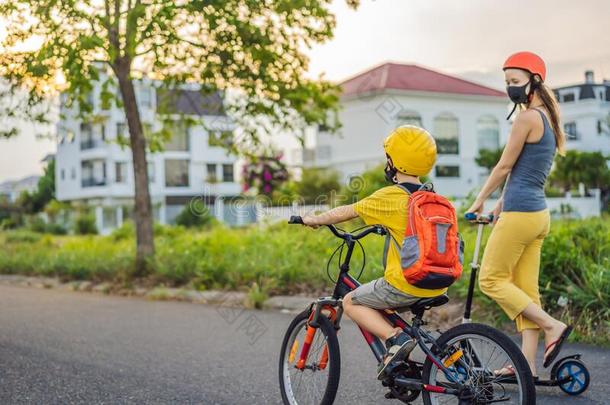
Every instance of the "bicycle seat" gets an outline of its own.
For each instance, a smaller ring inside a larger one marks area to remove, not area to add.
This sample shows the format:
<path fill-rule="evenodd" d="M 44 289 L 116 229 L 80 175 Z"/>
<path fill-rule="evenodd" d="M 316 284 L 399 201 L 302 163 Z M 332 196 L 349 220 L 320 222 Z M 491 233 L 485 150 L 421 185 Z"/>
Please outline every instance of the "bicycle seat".
<path fill-rule="evenodd" d="M 424 311 L 433 307 L 441 306 L 445 304 L 449 301 L 449 297 L 444 294 L 438 296 L 430 298 L 423 298 L 417 301 L 409 307 L 412 313 L 416 314 L 420 313 L 420 315 Z"/>

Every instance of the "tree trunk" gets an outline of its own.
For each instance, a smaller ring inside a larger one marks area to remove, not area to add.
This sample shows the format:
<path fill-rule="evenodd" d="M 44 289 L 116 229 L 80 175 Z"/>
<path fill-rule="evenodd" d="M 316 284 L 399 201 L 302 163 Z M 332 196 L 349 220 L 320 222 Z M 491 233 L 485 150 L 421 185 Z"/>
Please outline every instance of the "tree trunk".
<path fill-rule="evenodd" d="M 130 137 L 130 143 L 133 160 L 135 191 L 134 210 L 135 214 L 136 236 L 137 244 L 135 277 L 142 277 L 148 275 L 153 265 L 154 251 L 152 208 L 149 190 L 149 186 L 146 153 L 146 145 L 136 99 L 135 91 L 128 67 L 120 64 L 115 71 L 118 80 L 124 106 Z"/>

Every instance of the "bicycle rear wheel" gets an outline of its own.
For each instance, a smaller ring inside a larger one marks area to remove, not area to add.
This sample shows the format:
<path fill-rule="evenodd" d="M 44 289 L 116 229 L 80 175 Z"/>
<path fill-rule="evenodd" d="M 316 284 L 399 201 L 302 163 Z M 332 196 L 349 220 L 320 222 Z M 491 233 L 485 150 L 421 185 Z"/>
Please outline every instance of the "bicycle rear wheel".
<path fill-rule="evenodd" d="M 448 376 L 427 357 L 425 361 L 422 372 L 423 383 L 442 387 L 457 388 L 458 383 L 468 387 L 472 396 L 471 403 L 478 404 L 495 403 L 533 405 L 536 400 L 536 392 L 530 368 L 519 347 L 505 334 L 491 327 L 475 323 L 469 323 L 456 326 L 442 334 L 437 341 L 439 347 L 444 348 L 442 354 L 437 350 L 432 350 L 451 372 Z M 460 402 L 457 396 L 433 392 L 423 391 L 423 399 L 425 405 L 456 404 Z M 500 375 L 506 373 L 506 367 L 514 370 L 514 376 Z M 504 368 L 503 373 L 496 373 Z"/>
<path fill-rule="evenodd" d="M 284 338 L 282 345 L 279 363 L 279 376 L 282 399 L 284 404 L 296 405 L 317 404 L 329 405 L 333 403 L 338 388 L 340 372 L 340 356 L 338 340 L 334 328 L 326 316 L 320 316 L 319 327 L 310 332 L 311 341 L 307 357 L 302 360 L 301 355 L 308 332 L 308 321 L 311 311 L 306 310 L 295 317 L 289 326 Z"/>

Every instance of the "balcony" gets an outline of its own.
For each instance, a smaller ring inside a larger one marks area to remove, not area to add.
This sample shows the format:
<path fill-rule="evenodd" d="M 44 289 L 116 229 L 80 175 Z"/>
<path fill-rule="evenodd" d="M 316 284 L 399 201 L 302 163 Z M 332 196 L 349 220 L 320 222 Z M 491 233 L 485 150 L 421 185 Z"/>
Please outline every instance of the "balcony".
<path fill-rule="evenodd" d="M 80 145 L 80 149 L 82 150 L 86 150 L 93 149 L 101 147 L 105 145 L 105 141 L 98 139 L 85 139 L 81 141 Z"/>
<path fill-rule="evenodd" d="M 103 186 L 107 185 L 107 183 L 106 179 L 85 178 L 81 180 L 81 185 L 83 188 L 92 187 Z"/>

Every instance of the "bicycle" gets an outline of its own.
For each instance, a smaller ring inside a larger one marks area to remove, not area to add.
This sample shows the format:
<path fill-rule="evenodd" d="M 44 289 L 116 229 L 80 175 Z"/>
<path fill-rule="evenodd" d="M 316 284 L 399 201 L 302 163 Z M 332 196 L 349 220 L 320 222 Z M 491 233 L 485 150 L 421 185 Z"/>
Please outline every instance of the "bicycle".
<path fill-rule="evenodd" d="M 399 327 L 416 340 L 425 357 L 423 362 L 407 359 L 389 370 L 382 384 L 390 390 L 384 397 L 398 399 L 408 404 L 421 394 L 425 405 L 444 403 L 445 399 L 456 401 L 460 404 L 482 404 L 500 402 L 520 404 L 535 404 L 535 387 L 530 369 L 519 347 L 505 334 L 489 326 L 476 323 L 465 323 L 454 327 L 436 337 L 421 327 L 425 324 L 423 317 L 425 310 L 446 304 L 449 299 L 445 294 L 431 298 L 422 298 L 409 307 L 413 317 L 410 324 L 393 309 L 378 310 L 393 326 Z M 386 235 L 387 231 L 383 226 L 373 225 L 356 234 L 341 231 L 331 224 L 326 226 L 337 237 L 343 240 L 341 247 L 347 246 L 345 259 L 340 265 L 332 296 L 319 298 L 293 319 L 284 335 L 279 362 L 279 378 L 283 404 L 333 404 L 338 389 L 341 365 L 340 349 L 337 337 L 343 312 L 342 298 L 361 284 L 349 274 L 352 253 L 359 240 L 370 234 Z M 359 328 L 377 361 L 382 361 L 386 350 L 381 340 L 364 329 Z M 508 377 L 493 372 L 507 366 L 513 366 L 516 375 Z M 289 224 L 303 224 L 301 216 L 291 216 Z M 512 379 L 511 384 L 504 384 L 505 379 Z"/>

